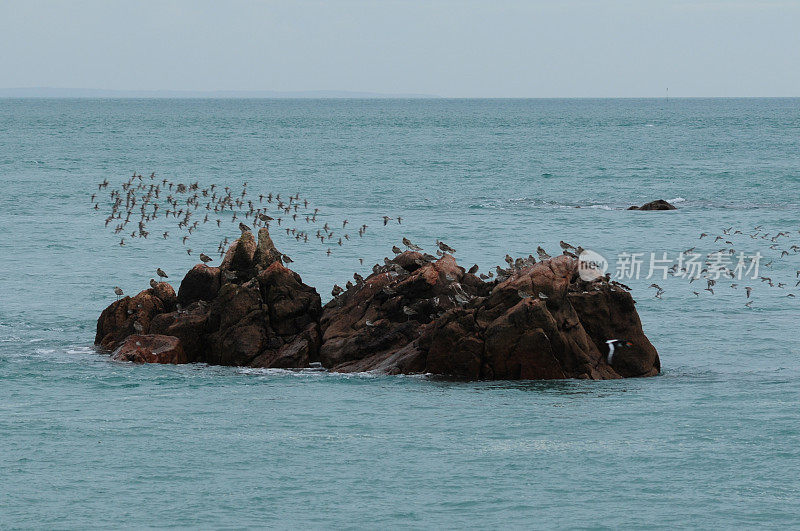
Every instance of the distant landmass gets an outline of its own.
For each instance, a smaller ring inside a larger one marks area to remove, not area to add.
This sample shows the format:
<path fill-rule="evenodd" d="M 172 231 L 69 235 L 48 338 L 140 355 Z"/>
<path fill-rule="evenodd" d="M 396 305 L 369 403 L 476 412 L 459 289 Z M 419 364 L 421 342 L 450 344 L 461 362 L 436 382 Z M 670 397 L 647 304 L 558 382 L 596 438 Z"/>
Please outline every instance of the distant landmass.
<path fill-rule="evenodd" d="M 409 98 L 440 98 L 436 95 L 399 93 L 393 94 L 366 92 L 325 90 L 309 91 L 277 91 L 259 90 L 247 91 L 229 90 L 207 91 L 172 90 L 122 90 L 71 88 L 32 87 L 28 88 L 0 88 L 0 98 L 243 98 L 276 98 L 289 99 L 293 98 L 370 99 Z"/>

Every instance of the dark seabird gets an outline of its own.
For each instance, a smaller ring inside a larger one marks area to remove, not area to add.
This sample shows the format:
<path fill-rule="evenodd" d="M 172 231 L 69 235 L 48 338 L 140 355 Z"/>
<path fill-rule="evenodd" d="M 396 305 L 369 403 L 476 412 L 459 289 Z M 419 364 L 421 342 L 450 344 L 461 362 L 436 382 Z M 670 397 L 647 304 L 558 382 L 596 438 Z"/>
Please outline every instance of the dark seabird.
<path fill-rule="evenodd" d="M 551 257 L 541 246 L 537 246 L 537 253 L 539 257 L 540 260 L 543 261 L 551 258 Z"/>
<path fill-rule="evenodd" d="M 437 245 L 440 250 L 446 253 L 454 253 L 457 251 L 443 242 L 438 240 L 435 241 Z"/>
<path fill-rule="evenodd" d="M 168 278 L 168 276 L 161 268 L 157 268 L 157 275 L 161 278 Z"/>
<path fill-rule="evenodd" d="M 200 253 L 199 257 L 200 259 L 203 263 L 207 263 L 213 261 L 213 259 L 207 255 L 203 253 Z"/>
<path fill-rule="evenodd" d="M 404 237 L 403 239 L 402 237 L 402 243 L 408 248 L 417 252 L 422 251 L 422 248 L 418 246 L 411 242 L 408 238 Z"/>

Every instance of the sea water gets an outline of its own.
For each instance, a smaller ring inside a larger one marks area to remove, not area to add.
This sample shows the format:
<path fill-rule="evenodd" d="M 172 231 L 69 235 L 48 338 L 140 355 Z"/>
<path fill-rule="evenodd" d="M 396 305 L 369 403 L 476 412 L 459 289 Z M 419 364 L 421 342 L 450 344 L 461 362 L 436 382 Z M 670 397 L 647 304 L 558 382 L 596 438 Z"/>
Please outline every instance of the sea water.
<path fill-rule="evenodd" d="M 800 241 L 800 99 L 582 100 L 6 100 L 0 100 L 0 384 L 0 527 L 78 528 L 97 527 L 439 527 L 800 526 L 800 385 L 799 317 L 798 254 L 779 255 Z M 602 253 L 614 275 L 624 254 L 643 256 L 642 273 L 621 281 L 631 287 L 645 331 L 660 353 L 663 371 L 659 377 L 613 381 L 447 383 L 426 377 L 244 369 L 200 365 L 166 366 L 117 363 L 92 349 L 97 316 L 114 299 L 114 285 L 134 295 L 163 267 L 175 288 L 200 251 L 215 255 L 220 239 L 238 235 L 236 223 L 202 225 L 183 246 L 179 227 L 154 224 L 149 239 L 125 239 L 103 226 L 111 202 L 96 186 L 106 178 L 113 189 L 136 172 L 180 182 L 240 189 L 247 181 L 249 193 L 300 194 L 337 233 L 353 236 L 341 246 L 313 240 L 303 244 L 273 225 L 274 243 L 294 260 L 292 267 L 328 301 L 332 285 L 369 272 L 405 236 L 432 253 L 437 238 L 455 248 L 460 265 L 491 271 L 506 255 L 527 256 L 540 245 L 556 255 L 560 239 Z M 674 258 L 692 246 L 706 254 L 725 246 L 762 259 L 759 275 L 771 278 L 775 287 L 760 279 L 722 280 L 708 292 L 706 282 L 648 274 L 651 256 Z M 660 198 L 675 201 L 678 211 L 631 212 L 626 207 Z M 363 224 L 369 225 L 362 239 L 354 232 Z M 653 282 L 666 291 L 657 299 Z"/>

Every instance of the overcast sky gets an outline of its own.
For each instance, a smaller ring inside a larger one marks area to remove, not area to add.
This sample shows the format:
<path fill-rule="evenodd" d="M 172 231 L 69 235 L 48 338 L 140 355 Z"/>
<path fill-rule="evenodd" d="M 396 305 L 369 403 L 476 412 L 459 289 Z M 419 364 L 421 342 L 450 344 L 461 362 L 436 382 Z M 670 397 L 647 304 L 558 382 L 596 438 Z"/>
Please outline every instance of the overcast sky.
<path fill-rule="evenodd" d="M 374 0 L 218 1 L 174 0 L 142 1 L 65 1 L 1 0 L 0 11 L 0 87 L 58 87 L 145 90 L 272 90 L 281 91 L 342 90 L 390 93 L 420 93 L 459 97 L 609 97 L 664 96 L 668 87 L 670 96 L 800 96 L 800 0 L 670 0 L 516 0 Z"/>

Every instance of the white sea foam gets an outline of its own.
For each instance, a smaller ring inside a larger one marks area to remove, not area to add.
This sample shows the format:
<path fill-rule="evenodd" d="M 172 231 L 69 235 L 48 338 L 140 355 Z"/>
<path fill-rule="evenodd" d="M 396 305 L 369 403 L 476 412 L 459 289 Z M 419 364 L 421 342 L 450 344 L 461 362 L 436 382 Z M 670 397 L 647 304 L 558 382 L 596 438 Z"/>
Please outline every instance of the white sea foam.
<path fill-rule="evenodd" d="M 69 348 L 65 349 L 65 353 L 74 355 L 77 354 L 87 354 L 95 352 L 94 348 L 90 346 L 74 346 Z"/>

